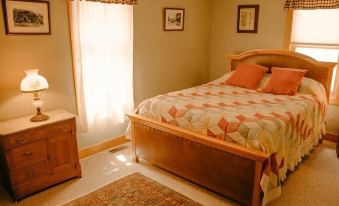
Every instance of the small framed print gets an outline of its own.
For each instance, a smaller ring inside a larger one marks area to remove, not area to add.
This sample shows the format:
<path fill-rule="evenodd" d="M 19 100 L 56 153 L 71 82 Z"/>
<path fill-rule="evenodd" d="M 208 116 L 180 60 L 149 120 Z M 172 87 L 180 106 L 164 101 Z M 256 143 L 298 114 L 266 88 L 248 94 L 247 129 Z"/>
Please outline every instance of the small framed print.
<path fill-rule="evenodd" d="M 6 34 L 26 34 L 30 35 L 35 34 L 51 34 L 50 25 L 50 10 L 49 1 L 44 1 L 22 0 L 2 0 L 3 4 L 4 18 L 6 30 Z"/>
<path fill-rule="evenodd" d="M 259 5 L 239 5 L 238 7 L 237 26 L 237 32 L 240 33 L 257 33 L 258 29 L 259 9 Z"/>
<path fill-rule="evenodd" d="M 184 30 L 184 25 L 185 11 L 184 9 L 176 8 L 165 8 L 164 11 L 164 30 L 167 31 L 180 31 Z"/>

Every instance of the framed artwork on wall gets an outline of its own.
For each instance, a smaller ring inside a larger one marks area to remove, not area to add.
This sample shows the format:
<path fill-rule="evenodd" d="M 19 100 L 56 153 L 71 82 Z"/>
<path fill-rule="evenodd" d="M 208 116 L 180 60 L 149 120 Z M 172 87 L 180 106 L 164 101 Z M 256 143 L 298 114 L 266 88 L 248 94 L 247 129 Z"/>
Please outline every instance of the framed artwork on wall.
<path fill-rule="evenodd" d="M 176 8 L 165 8 L 164 11 L 164 30 L 167 31 L 180 31 L 184 30 L 185 11 L 184 9 Z"/>
<path fill-rule="evenodd" d="M 50 8 L 49 1 L 44 1 L 22 0 L 2 0 L 5 25 L 6 29 L 6 34 L 25 34 L 29 35 L 36 34 L 51 34 L 50 23 Z"/>
<path fill-rule="evenodd" d="M 240 5 L 238 6 L 237 25 L 237 32 L 240 33 L 257 33 L 258 29 L 259 9 L 259 5 Z"/>

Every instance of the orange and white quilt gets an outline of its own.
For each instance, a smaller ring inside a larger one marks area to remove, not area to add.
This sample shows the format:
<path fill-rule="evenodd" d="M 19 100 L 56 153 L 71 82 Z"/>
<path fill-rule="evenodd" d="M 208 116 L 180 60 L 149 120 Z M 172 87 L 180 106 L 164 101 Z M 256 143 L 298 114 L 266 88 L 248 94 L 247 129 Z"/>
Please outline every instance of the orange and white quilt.
<path fill-rule="evenodd" d="M 280 182 L 286 178 L 287 170 L 293 171 L 295 167 L 302 159 L 318 142 L 324 130 L 326 105 L 327 105 L 325 90 L 320 83 L 310 79 L 304 78 L 300 91 L 296 96 L 266 94 L 257 91 L 227 85 L 223 83 L 229 74 L 210 83 L 195 87 L 154 97 L 144 101 L 137 107 L 136 111 L 139 115 L 177 126 L 218 139 L 236 143 L 245 147 L 260 150 L 271 154 L 270 160 L 266 167 L 261 179 L 261 188 L 264 193 L 263 205 L 280 196 Z M 267 83 L 268 76 L 262 81 Z"/>

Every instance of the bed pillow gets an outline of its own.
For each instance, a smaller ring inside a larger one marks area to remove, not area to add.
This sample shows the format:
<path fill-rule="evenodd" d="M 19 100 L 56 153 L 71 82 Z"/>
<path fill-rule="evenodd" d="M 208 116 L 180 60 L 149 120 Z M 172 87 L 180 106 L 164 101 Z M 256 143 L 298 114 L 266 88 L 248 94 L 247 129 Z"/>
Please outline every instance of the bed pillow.
<path fill-rule="evenodd" d="M 279 95 L 295 95 L 306 72 L 306 70 L 298 69 L 273 67 L 271 70 L 272 70 L 272 74 L 270 79 L 265 87 L 262 91 L 267 93 L 271 93 Z"/>
<path fill-rule="evenodd" d="M 325 89 L 323 85 L 319 82 L 315 80 L 308 78 L 304 77 L 301 82 L 298 92 L 298 94 L 309 94 L 316 97 L 320 102 L 324 102 L 327 103 L 327 94 Z"/>
<path fill-rule="evenodd" d="M 212 83 L 225 83 L 230 77 L 231 76 L 233 75 L 234 71 L 231 71 L 224 74 L 224 75 L 217 79 L 211 82 Z"/>
<path fill-rule="evenodd" d="M 266 86 L 268 82 L 271 77 L 271 75 L 266 73 L 260 82 L 260 83 L 257 89 L 258 91 L 262 91 L 265 86 Z"/>
<path fill-rule="evenodd" d="M 237 67 L 235 71 L 232 75 L 226 82 L 226 84 L 255 90 L 258 86 L 260 82 L 265 74 L 269 69 L 266 67 L 260 65 L 254 64 L 250 64 L 242 63 L 237 66 Z"/>

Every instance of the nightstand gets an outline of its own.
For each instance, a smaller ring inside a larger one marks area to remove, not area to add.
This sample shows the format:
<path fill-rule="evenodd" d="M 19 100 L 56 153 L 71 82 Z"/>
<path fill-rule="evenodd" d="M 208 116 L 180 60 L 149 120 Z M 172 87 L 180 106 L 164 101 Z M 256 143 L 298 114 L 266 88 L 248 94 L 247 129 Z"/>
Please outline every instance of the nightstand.
<path fill-rule="evenodd" d="M 26 196 L 56 184 L 75 177 L 81 177 L 81 169 L 79 161 L 76 137 L 76 132 L 75 115 L 62 110 L 55 110 L 44 113 L 50 116 L 49 120 L 41 122 L 30 122 L 30 116 L 9 120 L 4 122 L 0 122 L 0 164 L 3 182 L 15 200 L 19 200 Z"/>
<path fill-rule="evenodd" d="M 337 157 L 339 157 L 339 137 L 337 134 L 337 142 L 336 149 Z"/>

